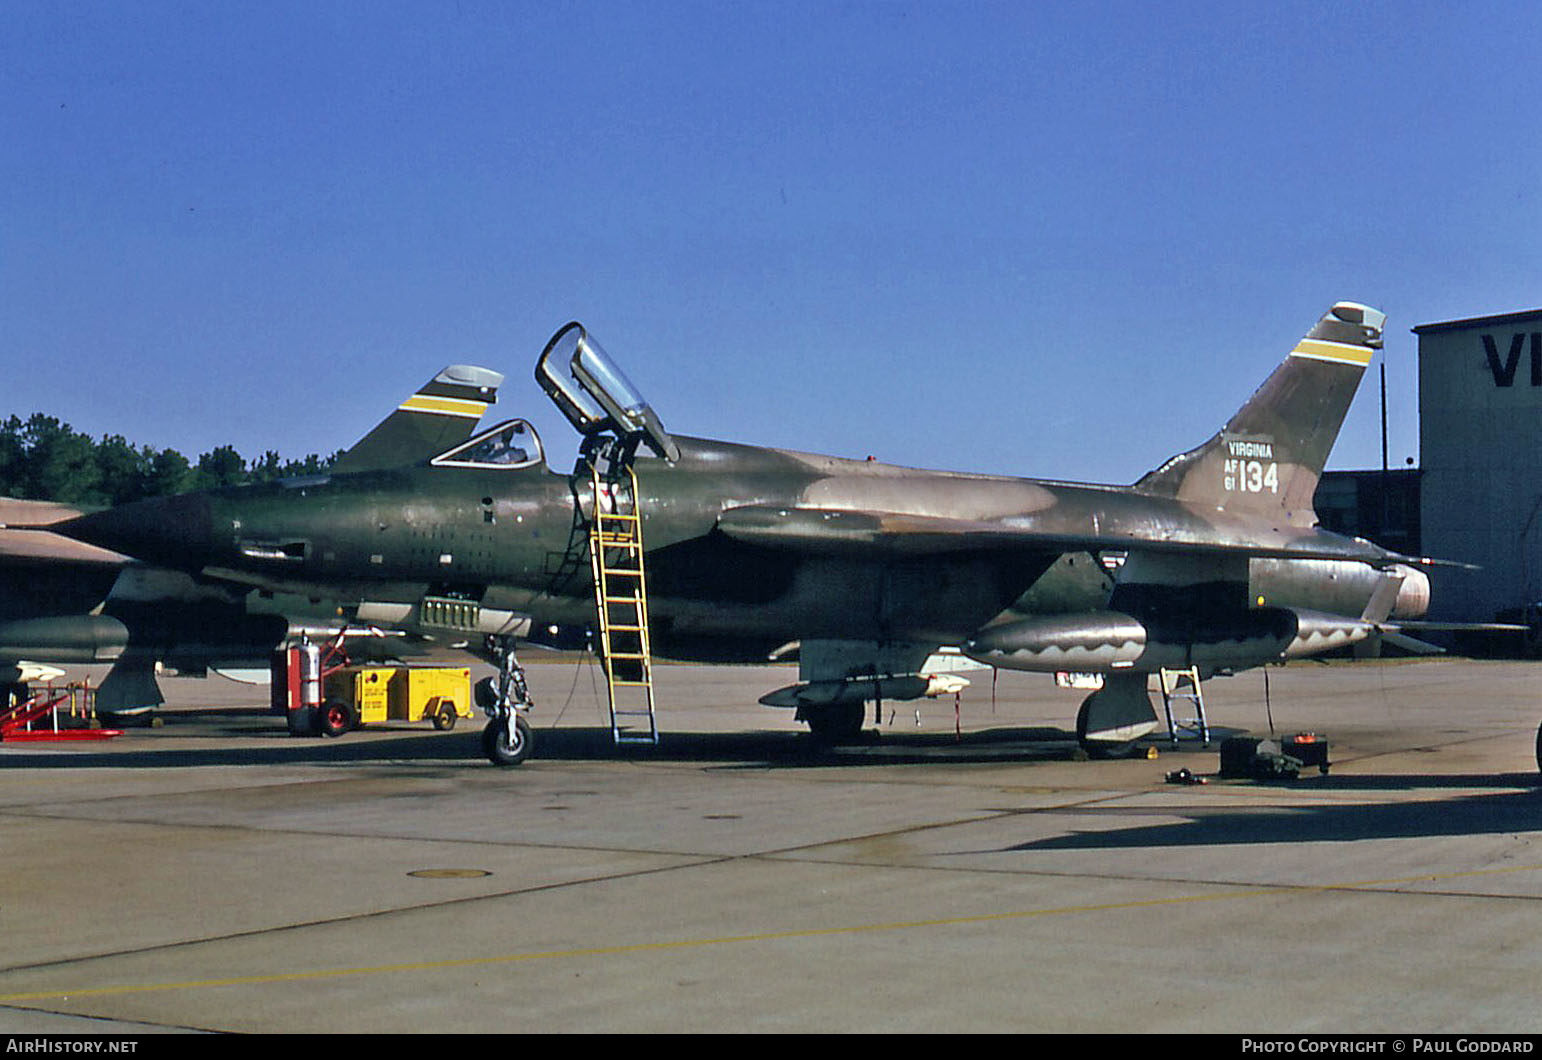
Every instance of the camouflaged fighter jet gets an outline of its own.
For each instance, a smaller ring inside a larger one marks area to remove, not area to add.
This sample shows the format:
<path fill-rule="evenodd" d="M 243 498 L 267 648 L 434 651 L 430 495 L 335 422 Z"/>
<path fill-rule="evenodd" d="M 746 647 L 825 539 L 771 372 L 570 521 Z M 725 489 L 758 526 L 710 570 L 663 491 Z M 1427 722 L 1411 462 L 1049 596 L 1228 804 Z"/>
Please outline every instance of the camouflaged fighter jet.
<path fill-rule="evenodd" d="M 304 596 L 263 594 L 246 583 L 200 577 L 194 567 L 154 566 L 53 533 L 57 524 L 83 514 L 78 510 L 51 503 L 0 498 L 0 711 L 13 699 L 26 699 L 27 685 L 57 667 L 110 662 L 113 666 L 95 692 L 95 711 L 114 726 L 146 721 L 164 700 L 155 675 L 162 662 L 184 674 L 267 666 L 271 653 L 288 639 L 309 632 L 323 637 L 337 624 L 337 609 L 322 593 L 307 591 Z M 431 379 L 337 462 L 346 469 L 349 461 L 385 460 L 403 462 L 429 457 L 469 438 L 487 405 L 494 401 L 502 376 L 483 369 L 454 365 Z"/>
<path fill-rule="evenodd" d="M 709 661 L 758 661 L 797 654 L 800 681 L 761 700 L 795 709 L 816 733 L 840 738 L 861 730 L 867 700 L 915 698 L 929 690 L 922 662 L 949 644 L 990 665 L 1027 670 L 1101 673 L 1104 684 L 1081 704 L 1076 731 L 1089 748 L 1119 747 L 1156 728 L 1147 677 L 1165 667 L 1197 667 L 1204 675 L 1317 653 L 1381 636 L 1391 618 L 1418 617 L 1428 604 L 1428 580 L 1410 558 L 1318 529 L 1312 493 L 1364 370 L 1381 343 L 1384 313 L 1345 302 L 1326 313 L 1219 434 L 1125 487 L 922 470 L 674 435 L 579 323 L 564 326 L 541 353 L 536 378 L 585 439 L 574 474 L 549 471 L 537 433 L 525 420 L 507 420 L 431 457 L 379 445 L 352 452 L 326 475 L 149 501 L 78 518 L 60 529 L 81 540 L 209 577 L 274 591 L 321 593 L 346 602 L 349 619 L 462 639 L 481 633 L 505 645 L 598 629 L 615 713 L 622 688 L 644 686 L 652 725 L 650 656 Z M 494 761 L 518 760 L 528 748 L 528 732 L 504 679 L 486 744 Z M 417 409 L 446 419 L 480 412 L 464 393 L 447 391 Z"/>

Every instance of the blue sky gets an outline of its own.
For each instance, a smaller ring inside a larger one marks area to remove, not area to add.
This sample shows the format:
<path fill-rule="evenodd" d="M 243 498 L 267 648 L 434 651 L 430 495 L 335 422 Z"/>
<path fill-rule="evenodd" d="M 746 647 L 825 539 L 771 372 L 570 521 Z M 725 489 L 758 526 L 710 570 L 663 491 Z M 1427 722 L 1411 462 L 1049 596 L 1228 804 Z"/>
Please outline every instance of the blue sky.
<path fill-rule="evenodd" d="M 482 363 L 509 375 L 499 411 L 533 417 L 565 470 L 574 444 L 529 375 L 543 342 L 569 318 L 583 320 L 679 432 L 924 466 L 1125 482 L 1215 431 L 1331 302 L 1350 298 L 1387 310 L 1392 462 L 1417 454 L 1414 324 L 1540 306 L 1539 4 L 775 2 L 49 3 L 7 0 L 0 21 L 0 415 L 48 410 L 83 430 L 196 454 L 221 444 L 293 456 L 345 447 L 445 363 Z M 1380 447 L 1374 364 L 1330 466 L 1377 467 Z"/>

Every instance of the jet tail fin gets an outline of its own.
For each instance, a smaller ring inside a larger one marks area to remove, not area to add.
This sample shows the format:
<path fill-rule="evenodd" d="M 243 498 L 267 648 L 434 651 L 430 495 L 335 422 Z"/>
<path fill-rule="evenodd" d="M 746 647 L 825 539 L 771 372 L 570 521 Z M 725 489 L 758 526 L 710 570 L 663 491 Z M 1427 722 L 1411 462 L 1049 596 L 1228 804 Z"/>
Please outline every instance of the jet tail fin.
<path fill-rule="evenodd" d="M 1367 306 L 1345 302 L 1332 307 L 1219 433 L 1199 447 L 1174 457 L 1135 484 L 1136 490 L 1240 514 L 1270 515 L 1298 526 L 1316 525 L 1313 493 L 1365 369 L 1381 345 L 1385 314 Z"/>
<path fill-rule="evenodd" d="M 444 369 L 403 403 L 354 446 L 337 458 L 330 467 L 334 474 L 386 469 L 418 463 L 468 439 L 488 406 L 496 401 L 496 393 L 504 378 L 502 374 L 477 366 L 453 365 Z"/>

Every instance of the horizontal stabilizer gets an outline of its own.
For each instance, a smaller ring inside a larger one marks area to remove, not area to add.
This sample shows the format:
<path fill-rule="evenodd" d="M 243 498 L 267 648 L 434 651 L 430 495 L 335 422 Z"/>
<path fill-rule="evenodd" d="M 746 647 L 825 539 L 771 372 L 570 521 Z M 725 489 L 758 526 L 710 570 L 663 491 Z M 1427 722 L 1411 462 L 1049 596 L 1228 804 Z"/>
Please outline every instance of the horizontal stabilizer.
<path fill-rule="evenodd" d="M 1396 622 L 1396 628 L 1403 630 L 1415 630 L 1423 632 L 1467 632 L 1490 633 L 1529 633 L 1533 627 L 1518 623 L 1496 622 L 1448 622 L 1416 620 Z"/>
<path fill-rule="evenodd" d="M 1445 654 L 1445 648 L 1390 630 L 1383 630 L 1380 634 L 1380 639 L 1385 643 L 1396 647 L 1413 655 L 1422 655 Z"/>

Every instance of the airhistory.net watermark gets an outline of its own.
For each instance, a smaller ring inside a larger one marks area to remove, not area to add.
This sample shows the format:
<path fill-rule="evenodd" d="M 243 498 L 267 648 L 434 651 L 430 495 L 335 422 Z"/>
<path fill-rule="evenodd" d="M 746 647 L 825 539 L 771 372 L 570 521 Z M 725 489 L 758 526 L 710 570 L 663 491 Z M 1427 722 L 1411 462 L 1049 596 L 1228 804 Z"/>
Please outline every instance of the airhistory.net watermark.
<path fill-rule="evenodd" d="M 96 1054 L 131 1054 L 135 1052 L 139 1043 L 135 1040 L 56 1038 L 41 1036 L 18 1036 L 6 1038 L 5 1054 L 12 1055 Z"/>

